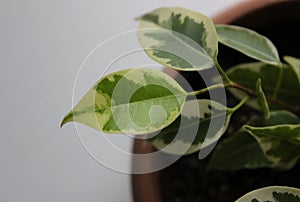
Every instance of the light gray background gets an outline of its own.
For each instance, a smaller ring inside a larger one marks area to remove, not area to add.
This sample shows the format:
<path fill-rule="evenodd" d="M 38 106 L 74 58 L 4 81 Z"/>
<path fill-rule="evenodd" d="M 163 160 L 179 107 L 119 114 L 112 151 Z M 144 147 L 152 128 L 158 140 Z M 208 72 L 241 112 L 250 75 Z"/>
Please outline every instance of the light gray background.
<path fill-rule="evenodd" d="M 90 51 L 100 43 L 113 36 L 125 31 L 137 28 L 138 23 L 134 21 L 135 17 L 161 6 L 181 6 L 199 11 L 207 15 L 211 16 L 241 0 L 105 0 L 83 0 L 79 1 L 53 0 L 0 0 L 0 64 L 1 68 L 0 81 L 1 99 L 0 112 L 1 135 L 0 148 L 0 202 L 61 202 L 132 201 L 130 181 L 130 175 L 117 172 L 109 169 L 96 162 L 86 151 L 79 141 L 74 125 L 70 124 L 60 129 L 59 124 L 63 116 L 72 107 L 72 92 L 76 75 L 80 66 Z M 87 90 L 100 74 L 104 67 L 99 67 L 99 73 L 86 71 L 79 94 Z M 130 159 L 117 159 L 119 156 L 111 156 L 123 166 L 130 168 Z M 131 141 L 118 142 L 121 146 L 130 150 L 131 146 Z M 90 129 L 83 129 L 86 136 L 96 132 Z M 109 153 L 102 154 L 109 157 Z M 127 45 L 125 40 L 122 46 Z"/>

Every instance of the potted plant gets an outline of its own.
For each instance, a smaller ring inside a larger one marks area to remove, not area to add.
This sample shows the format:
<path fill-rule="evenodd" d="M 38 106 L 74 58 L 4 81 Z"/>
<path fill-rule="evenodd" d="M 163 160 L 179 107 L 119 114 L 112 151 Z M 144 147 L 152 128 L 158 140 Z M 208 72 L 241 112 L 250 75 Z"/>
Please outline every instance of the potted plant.
<path fill-rule="evenodd" d="M 168 68 L 172 68 L 183 73 L 184 77 L 189 78 L 191 74 L 199 75 L 190 79 L 195 80 L 197 85 L 189 86 L 177 81 L 160 71 L 148 68 L 127 69 L 104 76 L 94 85 L 70 113 L 63 118 L 62 125 L 71 121 L 79 122 L 106 133 L 150 134 L 146 145 L 141 146 L 150 150 L 155 149 L 173 155 L 186 155 L 195 156 L 195 152 L 200 151 L 200 158 L 205 156 L 214 149 L 212 154 L 199 165 L 210 170 L 226 170 L 231 175 L 237 174 L 241 178 L 241 171 L 255 169 L 269 176 L 295 169 L 300 155 L 300 98 L 299 94 L 300 86 L 300 60 L 296 58 L 293 52 L 282 58 L 278 54 L 277 49 L 269 39 L 256 32 L 240 26 L 224 25 L 214 25 L 208 17 L 194 11 L 182 8 L 159 8 L 140 17 L 139 39 L 142 46 L 150 57 Z M 288 201 L 299 201 L 299 190 L 285 187 L 269 187 L 250 194 L 244 197 L 239 201 L 263 201 L 267 200 Z M 211 189 L 207 195 L 200 198 L 188 198 L 187 201 L 229 201 L 245 194 L 246 189 L 237 194 L 229 192 L 233 196 L 216 196 L 223 192 Z M 232 178 L 225 177 L 218 172 L 204 171 L 198 170 L 206 175 L 201 185 L 215 183 L 209 179 L 215 180 L 216 176 L 227 180 Z M 256 61 L 236 65 L 237 57 L 244 59 L 242 54 Z M 269 185 L 267 181 L 253 187 L 253 182 L 246 182 L 249 191 L 253 188 L 258 188 L 264 185 Z M 145 197 L 151 201 L 160 201 L 161 197 L 154 194 Z M 219 42 L 237 52 L 228 51 L 223 47 L 219 51 Z M 281 185 L 298 186 L 296 176 L 290 184 L 276 184 Z M 196 169 L 194 173 L 189 173 L 191 179 L 199 173 Z M 222 58 L 227 54 L 230 59 L 226 63 Z M 176 190 L 172 190 L 170 195 L 175 195 Z M 147 201 L 139 197 L 138 201 Z M 223 50 L 225 55 L 220 57 Z"/>

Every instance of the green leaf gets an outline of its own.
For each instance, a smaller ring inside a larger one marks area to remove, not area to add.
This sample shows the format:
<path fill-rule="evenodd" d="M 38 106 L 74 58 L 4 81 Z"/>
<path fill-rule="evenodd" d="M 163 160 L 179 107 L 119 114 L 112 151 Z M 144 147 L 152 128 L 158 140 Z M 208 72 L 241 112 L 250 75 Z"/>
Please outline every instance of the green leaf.
<path fill-rule="evenodd" d="M 246 125 L 243 129 L 254 137 L 259 144 L 261 148 L 264 152 L 266 157 L 273 162 L 274 166 L 279 167 L 283 169 L 288 169 L 292 167 L 300 157 L 299 151 L 300 151 L 299 137 L 300 125 L 283 125 L 264 127 L 252 127 Z"/>
<path fill-rule="evenodd" d="M 298 117 L 291 113 L 283 111 L 276 111 L 271 113 L 270 118 L 265 121 L 264 125 L 260 126 L 254 126 L 244 125 L 244 130 L 254 137 L 259 144 L 265 155 L 269 160 L 273 162 L 274 166 L 279 167 L 283 169 L 288 169 L 294 165 L 294 164 L 300 156 L 300 121 Z"/>
<path fill-rule="evenodd" d="M 281 68 L 258 62 L 256 63 L 249 63 L 238 65 L 228 70 L 227 73 L 231 80 L 241 85 L 254 91 L 256 90 L 256 81 L 260 78 L 262 82 L 262 87 L 266 96 L 271 97 L 276 87 L 277 80 L 273 78 L 278 78 L 280 70 Z M 300 107 L 300 85 L 296 76 L 293 70 L 287 66 L 283 66 L 283 77 L 281 85 L 277 95 L 278 99 L 292 106 Z M 239 90 L 235 89 L 230 89 L 230 91 L 236 98 L 242 99 L 245 97 L 245 93 Z M 256 99 L 250 98 L 247 104 L 256 109 L 260 109 Z M 271 109 L 276 109 L 273 105 L 269 104 Z"/>
<path fill-rule="evenodd" d="M 217 57 L 218 45 L 215 28 L 210 18 L 207 17 L 197 12 L 182 8 L 159 8 L 140 17 L 140 26 L 138 34 L 139 36 L 139 40 L 146 53 L 154 60 L 164 65 L 165 66 L 184 71 L 191 71 L 207 69 L 213 67 Z"/>
<path fill-rule="evenodd" d="M 223 170 L 233 171 L 245 168 L 251 169 L 265 167 L 272 165 L 272 162 L 267 159 L 264 154 L 256 140 L 245 132 L 239 131 L 238 133 L 229 138 L 228 138 L 218 145 L 214 152 L 212 157 L 207 167 L 210 170 L 214 169 Z"/>
<path fill-rule="evenodd" d="M 258 78 L 256 85 L 257 100 L 260 107 L 263 112 L 264 116 L 264 117 L 269 118 L 270 114 L 270 112 L 266 97 L 263 91 L 261 84 L 261 80 L 259 79 Z"/>
<path fill-rule="evenodd" d="M 244 168 L 248 168 L 252 169 L 264 167 L 279 167 L 282 169 L 287 169 L 293 166 L 293 162 L 283 165 L 276 162 L 271 161 L 266 153 L 267 151 L 262 149 L 261 146 L 256 139 L 245 131 L 241 130 L 231 137 L 227 138 L 217 146 L 208 165 L 208 169 L 212 169 L 227 170 L 233 171 Z M 273 126 L 279 124 L 296 124 L 300 123 L 299 118 L 293 114 L 287 111 L 279 110 L 281 111 L 271 111 L 269 118 L 256 117 L 249 122 L 248 125 L 260 127 L 269 126 Z"/>
<path fill-rule="evenodd" d="M 291 67 L 295 73 L 297 77 L 299 84 L 300 82 L 300 59 L 289 56 L 285 56 L 284 59 Z"/>
<path fill-rule="evenodd" d="M 284 125 L 280 125 L 264 127 L 254 127 L 245 125 L 244 127 L 244 131 L 245 130 L 254 136 L 263 136 L 270 137 L 281 140 L 282 141 L 289 142 L 296 145 L 300 145 L 300 124 L 294 125 L 296 124 L 286 124 Z"/>
<path fill-rule="evenodd" d="M 177 82 L 167 75 L 157 70 L 146 68 L 138 68 L 136 69 L 129 69 L 113 73 L 103 77 L 95 84 L 79 102 L 70 113 L 66 115 L 61 124 L 63 125 L 68 122 L 73 121 L 81 123 L 106 133 L 112 133 L 116 134 L 120 133 L 139 134 L 143 134 L 156 131 L 161 129 L 172 123 L 179 115 L 185 102 L 186 93 Z"/>
<path fill-rule="evenodd" d="M 227 108 L 221 104 L 210 100 L 202 99 L 204 100 L 193 100 L 187 101 L 183 108 L 182 113 L 173 123 L 161 131 L 155 136 L 149 140 L 156 148 L 165 152 L 173 154 L 189 154 L 195 152 L 208 146 L 217 141 L 220 137 L 226 130 L 231 117 L 232 111 Z"/>
<path fill-rule="evenodd" d="M 237 202 L 287 202 L 300 202 L 300 189 L 296 188 L 281 186 L 269 186 L 271 187 L 266 187 L 259 189 L 253 191 L 248 193 L 236 201 Z"/>
<path fill-rule="evenodd" d="M 236 50 L 241 52 L 250 57 L 269 64 L 276 65 L 280 66 L 281 63 L 276 48 L 270 40 L 263 36 L 249 29 L 237 26 L 229 25 L 216 25 L 216 28 L 219 42 Z"/>

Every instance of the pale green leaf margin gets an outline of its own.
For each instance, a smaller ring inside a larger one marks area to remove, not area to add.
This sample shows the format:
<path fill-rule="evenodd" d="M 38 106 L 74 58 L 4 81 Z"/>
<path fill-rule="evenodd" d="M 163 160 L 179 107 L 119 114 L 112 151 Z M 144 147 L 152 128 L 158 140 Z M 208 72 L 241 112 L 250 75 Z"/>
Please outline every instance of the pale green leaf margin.
<path fill-rule="evenodd" d="M 256 136 L 262 136 L 274 138 L 282 141 L 291 143 L 296 145 L 300 145 L 300 124 L 283 124 L 281 125 L 270 126 L 262 127 L 257 127 L 246 125 L 243 126 L 243 129 L 256 138 L 258 137 Z"/>

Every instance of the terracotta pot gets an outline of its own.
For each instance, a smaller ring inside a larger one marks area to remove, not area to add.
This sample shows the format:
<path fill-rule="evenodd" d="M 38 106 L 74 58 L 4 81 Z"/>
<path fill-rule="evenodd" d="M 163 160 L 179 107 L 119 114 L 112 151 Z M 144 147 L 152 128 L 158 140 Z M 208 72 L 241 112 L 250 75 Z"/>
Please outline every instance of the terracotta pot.
<path fill-rule="evenodd" d="M 300 52 L 295 51 L 291 52 L 291 50 L 299 50 L 299 41 L 296 43 L 289 43 L 289 37 L 285 37 L 280 31 L 287 28 L 295 21 L 297 21 L 299 25 L 300 17 L 300 1 L 286 0 L 251 0 L 242 2 L 218 15 L 213 20 L 215 24 L 233 24 L 243 26 L 255 30 L 271 39 L 282 55 L 291 54 L 296 57 L 300 57 Z M 159 172 L 147 174 L 132 175 L 132 188 L 134 201 L 139 202 L 161 202 L 162 200 L 160 192 L 159 177 Z M 236 52 L 224 46 L 220 46 L 220 51 L 219 58 L 220 64 L 226 68 L 238 63 L 244 62 L 246 60 L 250 60 L 246 56 L 240 55 L 238 59 L 235 57 L 229 57 L 233 54 L 237 54 Z M 156 150 L 152 146 L 143 144 L 143 140 L 135 140 L 133 151 L 135 153 L 150 153 Z M 286 40 L 289 47 L 281 46 L 278 47 L 276 43 L 276 38 L 282 38 Z M 133 161 L 133 166 L 145 165 L 149 164 L 148 160 L 137 162 Z M 269 29 L 275 29 L 274 32 L 270 33 Z M 287 24 L 285 28 L 281 26 Z M 234 58 L 231 60 L 227 58 L 229 58 Z"/>

